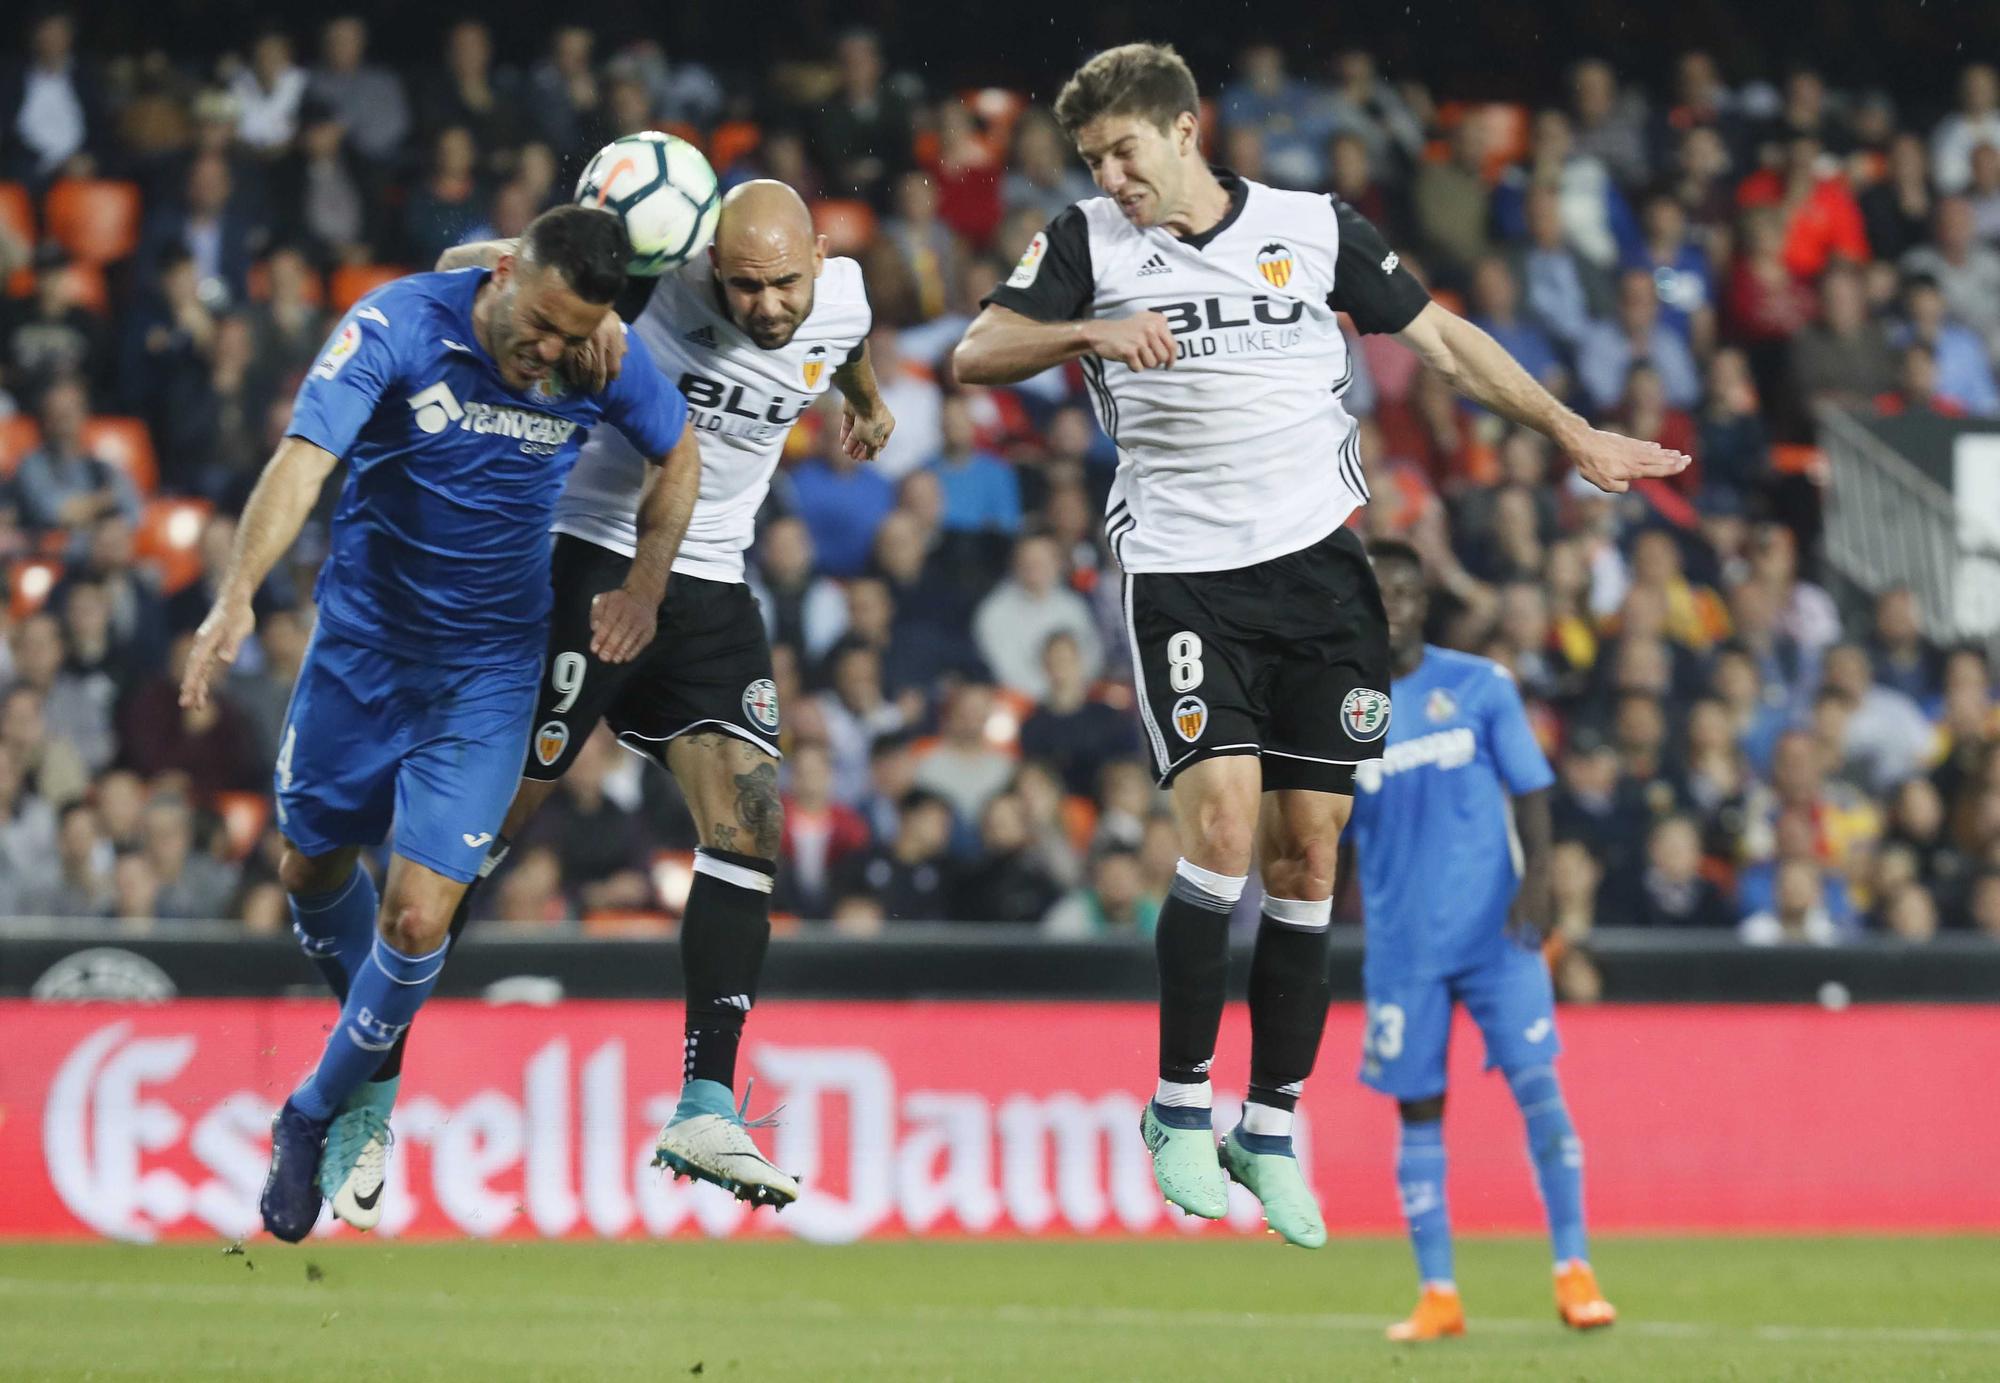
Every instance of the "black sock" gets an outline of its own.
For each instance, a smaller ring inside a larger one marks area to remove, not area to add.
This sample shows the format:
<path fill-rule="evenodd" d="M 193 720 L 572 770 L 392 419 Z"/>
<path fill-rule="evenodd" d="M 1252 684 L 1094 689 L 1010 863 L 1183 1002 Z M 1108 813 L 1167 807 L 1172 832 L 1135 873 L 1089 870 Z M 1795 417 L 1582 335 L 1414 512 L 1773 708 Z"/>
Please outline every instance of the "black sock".
<path fill-rule="evenodd" d="M 703 847 L 697 851 L 694 876 L 679 933 L 686 991 L 684 1081 L 711 1080 L 733 1089 L 737 1053 L 770 938 L 770 896 L 776 868 L 773 862 L 753 856 Z"/>
<path fill-rule="evenodd" d="M 1249 988 L 1252 1041 L 1249 1101 L 1288 1111 L 1294 1110 L 1304 1082 L 1311 1075 L 1324 1031 L 1330 999 L 1330 931 L 1325 922 L 1310 927 L 1274 920 L 1267 906 L 1254 947 Z M 1295 909 L 1315 906 L 1273 899 Z"/>
<path fill-rule="evenodd" d="M 1178 871 L 1157 920 L 1155 941 L 1160 980 L 1160 1026 L 1159 1075 L 1162 1080 L 1185 1084 L 1207 1082 L 1227 994 L 1229 917 L 1236 901 Z M 1243 880 L 1232 880 L 1239 892 Z M 1203 871 L 1211 881 L 1220 877 Z"/>
<path fill-rule="evenodd" d="M 505 859 L 512 845 L 504 836 L 498 838 L 481 869 L 462 895 L 449 926 L 449 942 L 453 947 L 469 921 L 473 896 L 483 882 Z M 382 1083 L 400 1077 L 412 1024 L 407 1026 L 370 1079 L 372 1083 Z M 447 964 L 451 952 L 447 951 Z"/>

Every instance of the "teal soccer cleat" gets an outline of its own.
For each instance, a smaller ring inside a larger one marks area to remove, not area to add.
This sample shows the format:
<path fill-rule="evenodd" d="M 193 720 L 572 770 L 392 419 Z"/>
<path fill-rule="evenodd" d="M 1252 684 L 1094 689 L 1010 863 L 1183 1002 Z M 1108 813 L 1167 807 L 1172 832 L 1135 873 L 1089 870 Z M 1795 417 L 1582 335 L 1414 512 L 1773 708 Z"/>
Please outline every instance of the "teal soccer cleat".
<path fill-rule="evenodd" d="M 748 1104 L 750 1089 L 747 1085 L 742 1105 L 737 1105 L 728 1087 L 716 1081 L 696 1080 L 685 1085 L 677 1106 L 657 1142 L 653 1163 L 669 1170 L 677 1177 L 685 1176 L 715 1184 L 751 1205 L 768 1205 L 780 1210 L 798 1199 L 799 1183 L 762 1155 L 748 1131 L 775 1123 L 775 1114 L 746 1122 L 743 1113 Z"/>
<path fill-rule="evenodd" d="M 318 1172 L 319 1187 L 330 1201 L 335 1216 L 359 1231 L 368 1232 L 380 1222 L 388 1156 L 395 1140 L 388 1121 L 400 1083 L 399 1076 L 388 1081 L 363 1083 L 346 1101 L 329 1128 Z"/>
<path fill-rule="evenodd" d="M 1289 1137 L 1252 1134 L 1239 1125 L 1223 1140 L 1220 1159 L 1230 1178 L 1247 1188 L 1262 1204 L 1267 1225 L 1289 1243 L 1312 1250 L 1325 1245 L 1327 1235 L 1317 1202 L 1307 1185 Z"/>
<path fill-rule="evenodd" d="M 1221 1219 L 1227 1211 L 1227 1181 L 1219 1164 L 1208 1108 L 1163 1106 L 1150 1100 L 1141 1118 L 1141 1136 L 1151 1154 L 1156 1184 L 1167 1201 L 1189 1214 L 1208 1219 Z"/>

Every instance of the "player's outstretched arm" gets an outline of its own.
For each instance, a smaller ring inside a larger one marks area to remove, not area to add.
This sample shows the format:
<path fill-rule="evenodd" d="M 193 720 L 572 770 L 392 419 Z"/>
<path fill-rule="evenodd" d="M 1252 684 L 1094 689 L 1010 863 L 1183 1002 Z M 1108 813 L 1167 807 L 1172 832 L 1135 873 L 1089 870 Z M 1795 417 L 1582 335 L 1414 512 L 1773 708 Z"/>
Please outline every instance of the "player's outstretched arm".
<path fill-rule="evenodd" d="M 1175 344 L 1165 316 L 1148 310 L 1129 317 L 1041 321 L 991 303 L 976 318 L 952 355 L 957 378 L 968 383 L 994 386 L 1016 383 L 1083 355 L 1094 355 L 1136 370 L 1169 367 L 1175 358 Z"/>
<path fill-rule="evenodd" d="M 1606 491 L 1623 493 L 1635 479 L 1674 475 L 1690 464 L 1688 456 L 1642 440 L 1596 429 L 1554 397 L 1481 328 L 1432 302 L 1397 336 L 1458 391 L 1507 418 L 1541 432 L 1561 446 L 1587 480 Z"/>
<path fill-rule="evenodd" d="M 664 598 L 672 564 L 684 536 L 699 492 L 701 464 L 695 428 L 687 427 L 662 463 L 655 467 L 641 501 L 637 521 L 638 537 L 632 562 L 623 586 L 595 597 L 592 604 L 592 653 L 613 664 L 631 660 L 653 640 L 658 610 Z"/>
<path fill-rule="evenodd" d="M 179 703 L 184 707 L 198 709 L 205 706 L 217 664 L 233 664 L 242 643 L 255 626 L 251 600 L 275 564 L 292 545 L 338 460 L 331 452 L 295 436 L 286 438 L 266 465 L 241 515 L 232 553 L 210 611 L 198 628 L 184 671 Z"/>
<path fill-rule="evenodd" d="M 844 402 L 839 445 L 850 458 L 863 461 L 872 460 L 879 455 L 894 430 L 895 419 L 880 394 L 877 379 L 864 343 L 855 359 L 834 370 L 833 383 L 843 396 Z"/>

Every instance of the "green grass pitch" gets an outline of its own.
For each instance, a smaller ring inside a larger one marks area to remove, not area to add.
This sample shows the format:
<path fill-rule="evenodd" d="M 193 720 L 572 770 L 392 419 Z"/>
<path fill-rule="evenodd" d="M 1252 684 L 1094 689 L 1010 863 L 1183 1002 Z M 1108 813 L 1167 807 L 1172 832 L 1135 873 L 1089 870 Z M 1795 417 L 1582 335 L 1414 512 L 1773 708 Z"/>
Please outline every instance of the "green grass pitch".
<path fill-rule="evenodd" d="M 886 1242 L 828 1249 L 791 1242 L 328 1244 L 292 1248 L 260 1239 L 229 1255 L 218 1245 L 0 1245 L 0 1379 L 549 1379 L 835 1380 L 1194 1379 L 1879 1380 L 2000 1378 L 2000 1239 L 1606 1238 L 1595 1247 L 1596 1266 L 1623 1319 L 1613 1330 L 1579 1338 L 1555 1323 L 1542 1245 L 1522 1238 L 1462 1241 L 1458 1266 L 1472 1325 L 1468 1338 L 1422 1347 L 1390 1346 L 1379 1332 L 1412 1303 L 1411 1267 L 1400 1240 L 1340 1240 L 1312 1255 L 1265 1241 Z"/>

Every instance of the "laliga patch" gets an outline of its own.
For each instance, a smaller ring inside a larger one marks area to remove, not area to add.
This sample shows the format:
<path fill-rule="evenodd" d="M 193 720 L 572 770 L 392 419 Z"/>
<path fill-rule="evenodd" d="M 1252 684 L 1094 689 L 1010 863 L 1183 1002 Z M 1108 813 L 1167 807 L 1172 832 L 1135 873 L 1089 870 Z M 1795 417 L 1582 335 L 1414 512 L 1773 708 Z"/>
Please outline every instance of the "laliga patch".
<path fill-rule="evenodd" d="M 340 329 L 322 356 L 313 368 L 312 373 L 317 378 L 331 380 L 357 351 L 361 340 L 360 330 L 356 321 L 350 318 Z"/>
<path fill-rule="evenodd" d="M 569 743 L 570 733 L 568 726 L 560 720 L 551 720 L 540 726 L 535 735 L 534 749 L 537 760 L 544 766 L 551 766 L 559 759 Z"/>
<path fill-rule="evenodd" d="M 1185 742 L 1194 743 L 1200 738 L 1208 723 L 1209 713 L 1205 702 L 1199 696 L 1187 695 L 1180 698 L 1173 706 L 1172 719 L 1176 732 Z"/>
<path fill-rule="evenodd" d="M 1030 242 L 1007 281 L 1007 286 L 1017 289 L 1026 289 L 1036 281 L 1047 250 L 1048 240 L 1046 232 L 1038 232 Z"/>
<path fill-rule="evenodd" d="M 766 678 L 753 681 L 744 689 L 742 703 L 745 714 L 754 724 L 770 733 L 776 733 L 779 727 L 780 719 L 777 690 L 773 681 Z"/>
<path fill-rule="evenodd" d="M 1451 694 L 1443 688 L 1436 688 L 1430 694 L 1426 703 L 1426 714 L 1431 723 L 1440 723 L 1453 717 L 1457 711 L 1457 703 Z"/>
<path fill-rule="evenodd" d="M 1377 690 L 1366 688 L 1355 688 L 1348 692 L 1341 703 L 1340 714 L 1343 725 L 1352 740 L 1359 742 L 1368 742 L 1381 738 L 1386 732 L 1390 723 L 1391 704 L 1388 696 Z"/>

